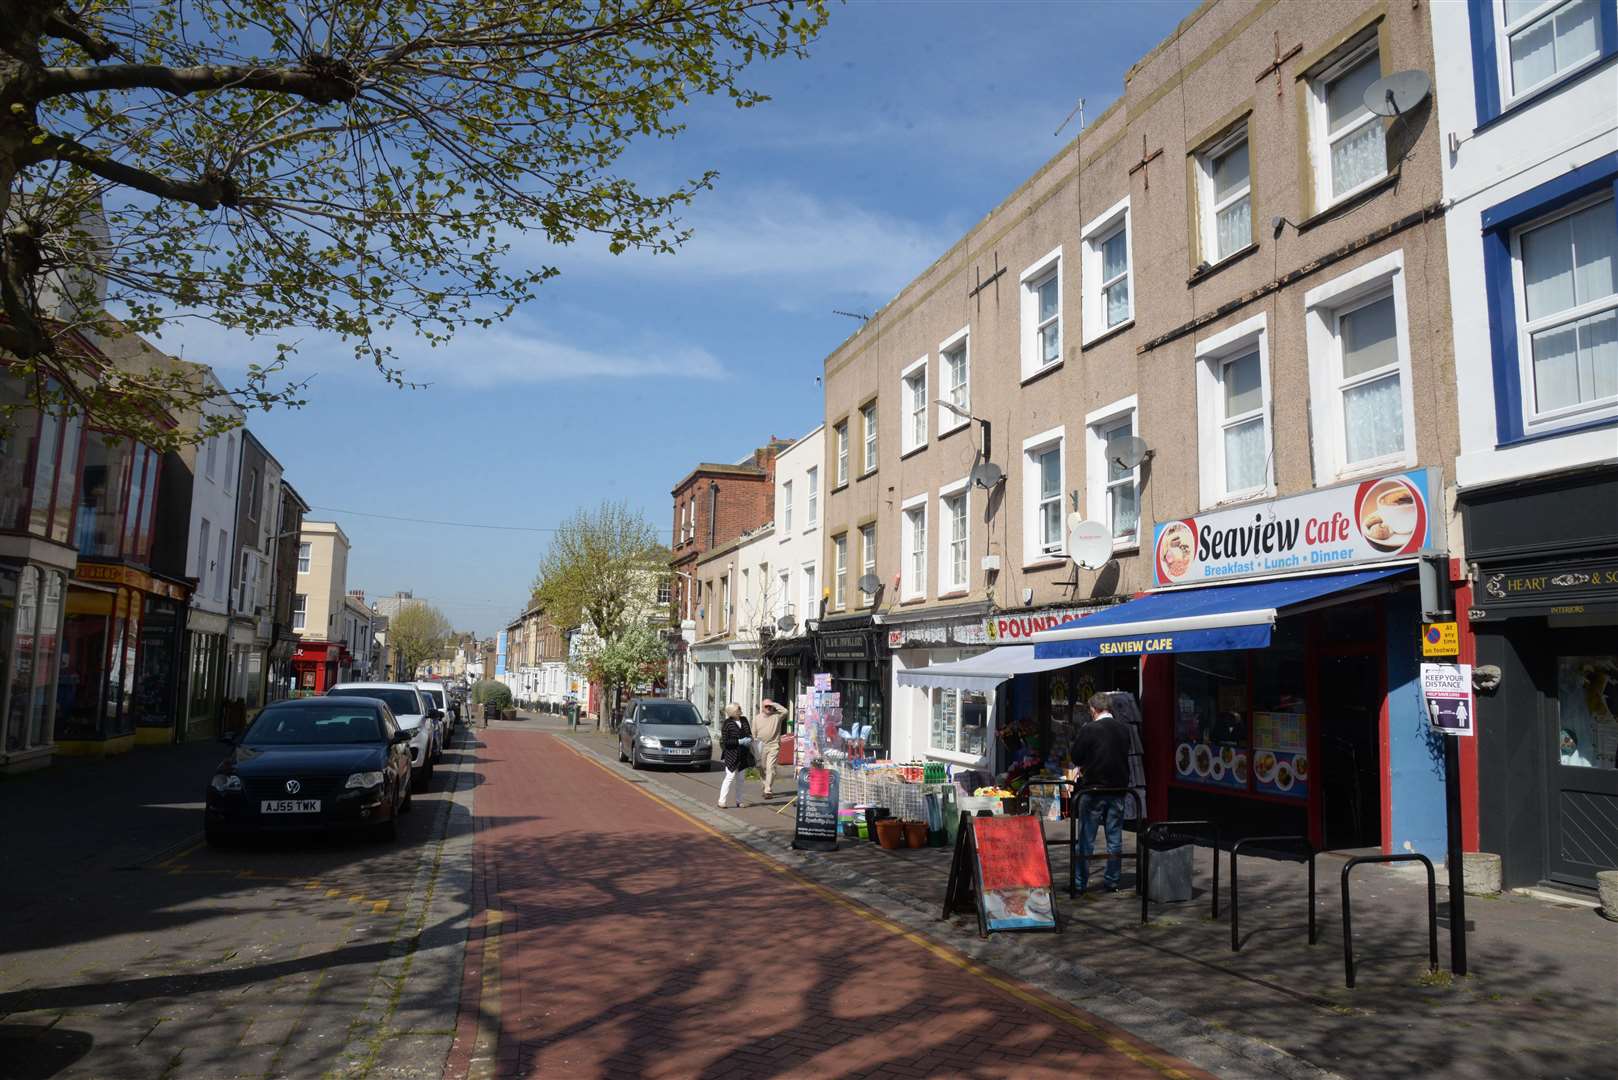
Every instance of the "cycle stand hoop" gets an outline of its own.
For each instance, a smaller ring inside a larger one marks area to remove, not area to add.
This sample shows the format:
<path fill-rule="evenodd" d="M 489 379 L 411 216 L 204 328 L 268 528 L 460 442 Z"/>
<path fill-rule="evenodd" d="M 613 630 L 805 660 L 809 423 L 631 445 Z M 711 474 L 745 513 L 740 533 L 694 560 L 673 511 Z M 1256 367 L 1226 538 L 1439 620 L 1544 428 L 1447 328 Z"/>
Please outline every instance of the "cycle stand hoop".
<path fill-rule="evenodd" d="M 1231 951 L 1238 952 L 1241 948 L 1239 933 L 1239 856 L 1243 847 L 1250 845 L 1267 845 L 1290 844 L 1301 848 L 1308 866 L 1308 944 L 1312 946 L 1317 942 L 1316 919 L 1316 850 L 1305 836 L 1244 837 L 1233 844 L 1230 855 L 1231 925 Z"/>
<path fill-rule="evenodd" d="M 1356 970 L 1353 955 L 1350 898 L 1350 872 L 1358 865 L 1370 863 L 1388 863 L 1418 861 L 1425 867 L 1427 878 L 1430 969 L 1435 974 L 1438 970 L 1436 882 L 1434 868 L 1430 859 L 1420 853 L 1403 853 L 1399 854 L 1357 856 L 1349 859 L 1341 871 L 1341 893 L 1342 903 L 1345 981 L 1347 988 L 1354 989 Z"/>

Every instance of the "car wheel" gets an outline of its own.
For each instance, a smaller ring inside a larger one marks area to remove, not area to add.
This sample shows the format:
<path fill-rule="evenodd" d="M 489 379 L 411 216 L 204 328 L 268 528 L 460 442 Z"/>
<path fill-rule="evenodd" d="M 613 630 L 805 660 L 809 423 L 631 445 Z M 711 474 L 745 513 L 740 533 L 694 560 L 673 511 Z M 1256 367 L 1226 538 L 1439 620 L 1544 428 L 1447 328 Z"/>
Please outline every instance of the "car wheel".
<path fill-rule="evenodd" d="M 620 740 L 618 744 L 618 761 L 621 763 L 628 762 L 630 759 L 624 750 L 622 741 Z"/>
<path fill-rule="evenodd" d="M 637 747 L 632 746 L 630 754 L 630 763 L 633 770 L 641 770 L 643 767 Z"/>

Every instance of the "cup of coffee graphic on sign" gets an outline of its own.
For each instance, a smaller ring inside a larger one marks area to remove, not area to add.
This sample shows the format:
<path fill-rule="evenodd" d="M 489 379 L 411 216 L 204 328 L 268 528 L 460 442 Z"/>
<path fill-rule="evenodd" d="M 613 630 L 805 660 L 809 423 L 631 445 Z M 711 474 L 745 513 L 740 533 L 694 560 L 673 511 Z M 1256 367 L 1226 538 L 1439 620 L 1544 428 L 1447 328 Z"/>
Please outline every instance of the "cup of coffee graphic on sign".
<path fill-rule="evenodd" d="M 1393 550 L 1404 546 L 1416 530 L 1419 516 L 1418 495 L 1407 483 L 1399 479 L 1390 479 L 1376 485 L 1361 505 L 1361 531 L 1370 542 L 1383 549 Z"/>

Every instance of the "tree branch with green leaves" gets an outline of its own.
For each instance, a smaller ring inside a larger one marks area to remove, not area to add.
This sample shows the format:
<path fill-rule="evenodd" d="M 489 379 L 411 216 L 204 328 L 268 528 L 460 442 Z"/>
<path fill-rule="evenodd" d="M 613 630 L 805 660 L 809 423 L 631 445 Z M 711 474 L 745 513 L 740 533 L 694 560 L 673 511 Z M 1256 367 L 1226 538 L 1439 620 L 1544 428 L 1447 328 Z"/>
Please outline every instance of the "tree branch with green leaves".
<path fill-rule="evenodd" d="M 592 236 L 614 251 L 675 252 L 690 234 L 679 215 L 715 178 L 710 170 L 653 191 L 625 175 L 620 158 L 635 141 L 677 137 L 683 106 L 710 95 L 747 109 L 767 99 L 743 80 L 757 62 L 804 54 L 827 20 L 824 0 L 355 0 L 342 4 L 290 5 L 272 0 L 100 0 L 76 8 L 63 0 L 14 0 L 0 30 L 0 350 L 25 384 L 84 383 L 83 342 L 110 333 L 110 311 L 127 331 L 156 337 L 188 318 L 276 341 L 228 394 L 249 410 L 301 405 L 302 384 L 283 382 L 289 337 L 302 330 L 337 335 L 394 386 L 412 385 L 388 342 L 405 332 L 435 344 L 507 317 L 559 273 L 558 250 Z M 165 446 L 183 437 L 159 421 L 171 403 L 162 390 L 132 387 L 94 420 Z"/>

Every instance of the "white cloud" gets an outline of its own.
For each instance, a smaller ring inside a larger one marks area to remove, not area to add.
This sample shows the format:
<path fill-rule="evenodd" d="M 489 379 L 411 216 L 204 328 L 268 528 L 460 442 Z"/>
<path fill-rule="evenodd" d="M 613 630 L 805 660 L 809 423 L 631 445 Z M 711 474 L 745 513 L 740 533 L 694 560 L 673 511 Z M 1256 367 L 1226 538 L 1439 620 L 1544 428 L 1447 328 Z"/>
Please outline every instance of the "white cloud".
<path fill-rule="evenodd" d="M 697 279 L 739 281 L 775 289 L 785 286 L 823 296 L 830 293 L 887 299 L 923 270 L 965 231 L 962 225 L 950 222 L 922 223 L 868 209 L 849 202 L 832 202 L 792 186 L 778 185 L 732 193 L 723 188 L 700 196 L 684 224 L 694 230 L 694 236 L 672 256 L 635 252 L 614 256 L 591 238 L 567 248 L 545 248 L 539 258 L 556 261 L 565 274 L 604 269 L 684 281 Z M 777 302 L 790 299 L 790 294 L 780 293 Z"/>

